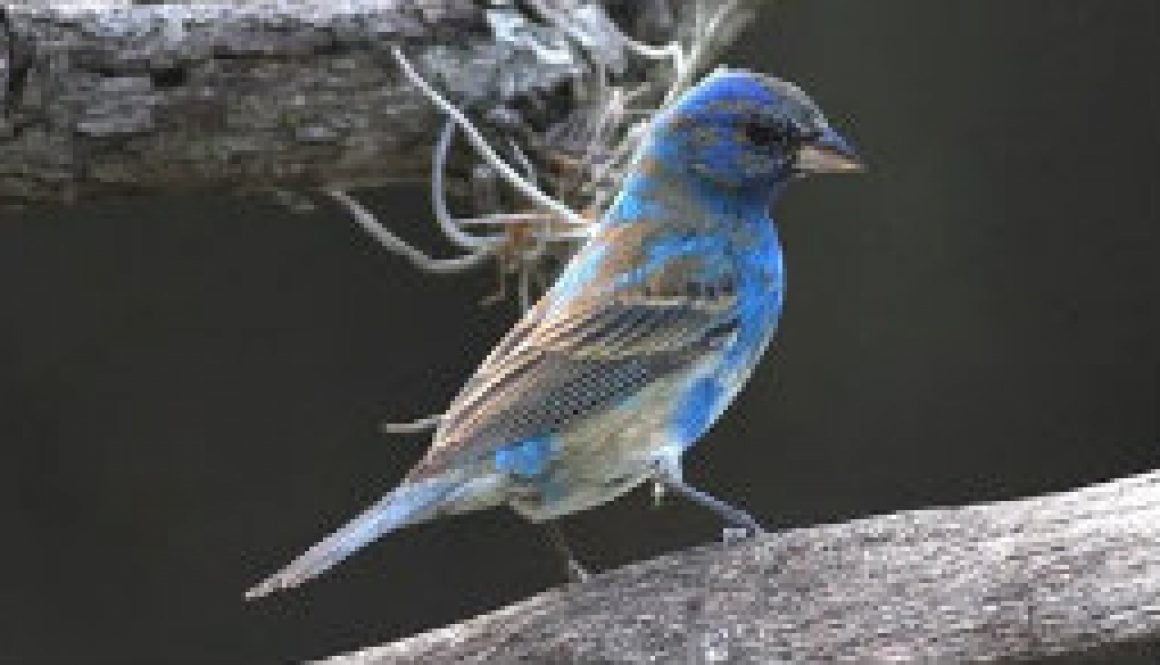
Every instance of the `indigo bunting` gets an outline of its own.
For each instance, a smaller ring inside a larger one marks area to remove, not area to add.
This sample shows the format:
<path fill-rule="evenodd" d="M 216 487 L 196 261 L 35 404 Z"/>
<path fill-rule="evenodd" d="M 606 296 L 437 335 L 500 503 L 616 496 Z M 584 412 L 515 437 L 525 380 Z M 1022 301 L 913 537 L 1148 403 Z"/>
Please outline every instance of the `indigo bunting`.
<path fill-rule="evenodd" d="M 761 529 L 750 515 L 691 486 L 682 479 L 681 456 L 718 419 L 751 375 L 777 327 L 784 296 L 782 249 L 769 211 L 787 182 L 809 173 L 855 171 L 861 165 L 850 145 L 832 129 L 816 104 L 795 85 L 762 74 L 718 69 L 655 117 L 620 191 L 587 242 L 564 269 L 556 282 L 487 356 L 442 417 L 430 449 L 396 489 L 285 567 L 247 592 L 251 598 L 294 586 L 317 576 L 382 534 L 441 516 L 506 505 L 533 522 L 543 522 L 604 503 L 649 480 L 717 512 L 728 523 L 754 531 Z"/>

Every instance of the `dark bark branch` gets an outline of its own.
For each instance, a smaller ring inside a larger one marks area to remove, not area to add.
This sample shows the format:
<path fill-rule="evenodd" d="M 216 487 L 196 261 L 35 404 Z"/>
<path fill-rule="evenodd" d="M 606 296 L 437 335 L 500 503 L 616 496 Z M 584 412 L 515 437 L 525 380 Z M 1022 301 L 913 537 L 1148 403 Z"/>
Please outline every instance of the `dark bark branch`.
<path fill-rule="evenodd" d="M 1076 655 L 1098 662 L 1155 661 L 1160 654 L 1160 471 L 1062 494 L 986 505 L 915 511 L 774 534 L 731 545 L 712 545 L 677 553 L 603 574 L 590 581 L 550 591 L 499 611 L 388 645 L 338 657 L 332 662 L 353 665 L 475 663 L 597 663 L 964 662 L 1003 662 Z"/>
<path fill-rule="evenodd" d="M 423 73 L 457 103 L 490 111 L 522 103 L 545 124 L 562 120 L 570 105 L 552 103 L 574 78 L 599 64 L 623 66 L 624 48 L 601 6 L 593 8 L 601 19 L 567 24 L 571 34 L 527 12 L 522 2 L 500 10 L 472 0 L 298 0 L 135 5 L 116 0 L 22 0 L 0 6 L 0 202 L 65 201 L 105 194 L 213 187 L 309 186 L 348 187 L 426 175 L 438 113 L 400 75 L 387 50 L 400 43 Z M 564 16 L 593 16 L 580 0 L 555 0 L 546 4 Z M 620 10 L 645 23 L 645 3 Z"/>

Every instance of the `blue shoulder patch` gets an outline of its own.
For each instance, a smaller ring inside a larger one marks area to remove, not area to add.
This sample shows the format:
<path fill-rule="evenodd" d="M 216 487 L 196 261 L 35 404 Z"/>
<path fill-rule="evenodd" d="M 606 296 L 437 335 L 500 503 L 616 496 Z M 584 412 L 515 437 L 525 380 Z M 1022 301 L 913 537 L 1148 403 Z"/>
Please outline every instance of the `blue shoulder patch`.
<path fill-rule="evenodd" d="M 494 452 L 494 463 L 497 471 L 514 475 L 524 478 L 529 478 L 542 474 L 547 468 L 552 450 L 550 436 L 530 439 L 501 447 Z"/>

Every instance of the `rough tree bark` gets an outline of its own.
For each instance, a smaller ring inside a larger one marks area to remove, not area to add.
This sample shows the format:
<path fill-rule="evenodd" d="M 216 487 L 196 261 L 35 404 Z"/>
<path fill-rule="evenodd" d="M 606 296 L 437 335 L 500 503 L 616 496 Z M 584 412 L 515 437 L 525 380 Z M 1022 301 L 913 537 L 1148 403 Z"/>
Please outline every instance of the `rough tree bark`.
<path fill-rule="evenodd" d="M 394 643 L 334 658 L 334 665 L 485 663 L 646 663 L 921 662 L 925 663 L 1000 662 L 1061 658 L 1071 662 L 1160 662 L 1160 471 L 1057 495 L 985 505 L 915 511 L 774 534 L 730 545 L 708 545 L 602 574 L 588 582 L 560 588 L 481 617 Z"/>
<path fill-rule="evenodd" d="M 564 20 L 551 25 L 519 3 L 488 3 L 469 0 L 223 0 L 205 3 L 138 4 L 129 0 L 13 0 L 0 3 L 0 202 L 69 201 L 98 195 L 210 187 L 315 186 L 351 187 L 426 174 L 438 113 L 400 76 L 386 49 L 402 43 L 420 70 L 458 103 L 500 113 L 505 106 L 521 105 L 521 116 L 546 124 L 561 120 L 569 105 L 554 103 L 575 77 L 596 67 L 624 68 L 624 44 L 608 12 L 632 23 L 638 34 L 666 35 L 677 27 L 655 1 L 635 3 L 552 0 L 539 3 Z"/>

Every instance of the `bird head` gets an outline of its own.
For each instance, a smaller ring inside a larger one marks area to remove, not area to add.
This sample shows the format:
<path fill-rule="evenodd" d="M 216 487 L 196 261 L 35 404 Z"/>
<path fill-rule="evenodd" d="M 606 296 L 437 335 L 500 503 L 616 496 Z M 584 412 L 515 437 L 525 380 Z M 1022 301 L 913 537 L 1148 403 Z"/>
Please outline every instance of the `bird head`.
<path fill-rule="evenodd" d="M 654 125 L 646 155 L 707 184 L 771 194 L 780 183 L 809 174 L 859 171 L 864 167 L 851 145 L 831 127 L 818 106 L 795 84 L 761 74 L 736 70 L 718 70 L 704 79 L 675 102 Z"/>

